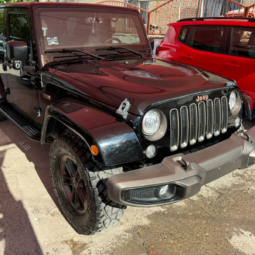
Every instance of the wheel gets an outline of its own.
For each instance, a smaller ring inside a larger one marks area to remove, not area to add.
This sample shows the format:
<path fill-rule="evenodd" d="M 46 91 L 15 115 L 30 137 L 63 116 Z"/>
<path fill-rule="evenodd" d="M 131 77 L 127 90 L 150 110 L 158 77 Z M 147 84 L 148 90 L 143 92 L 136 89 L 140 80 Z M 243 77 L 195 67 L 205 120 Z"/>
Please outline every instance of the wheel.
<path fill-rule="evenodd" d="M 0 114 L 0 121 L 6 120 L 7 118 L 1 111 Z"/>
<path fill-rule="evenodd" d="M 122 172 L 122 168 L 109 169 L 100 169 L 92 159 L 89 148 L 78 136 L 70 133 L 66 135 L 62 135 L 52 143 L 50 151 L 50 169 L 54 190 L 63 213 L 65 217 L 72 227 L 80 234 L 90 235 L 101 231 L 113 225 L 121 219 L 127 206 L 117 204 L 109 200 L 107 192 L 107 178 Z"/>

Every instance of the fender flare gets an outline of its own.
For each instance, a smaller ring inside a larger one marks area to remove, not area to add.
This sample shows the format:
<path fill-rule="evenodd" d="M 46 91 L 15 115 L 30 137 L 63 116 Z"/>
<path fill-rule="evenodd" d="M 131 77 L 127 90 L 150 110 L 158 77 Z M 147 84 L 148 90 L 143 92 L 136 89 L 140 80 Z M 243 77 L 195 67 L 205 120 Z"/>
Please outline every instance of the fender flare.
<path fill-rule="evenodd" d="M 0 75 L 0 94 L 2 98 L 5 98 L 7 96 L 7 92 L 5 91 L 5 87 L 3 81 L 2 82 L 2 78 Z"/>
<path fill-rule="evenodd" d="M 98 156 L 94 156 L 94 160 L 107 166 L 110 166 L 123 164 L 141 160 L 144 158 L 144 154 L 137 136 L 131 127 L 126 124 L 128 123 L 117 121 L 115 116 L 107 112 L 105 108 L 100 108 L 93 105 L 89 105 L 82 102 L 71 99 L 65 99 L 47 107 L 43 124 L 41 138 L 41 145 L 46 142 L 48 126 L 51 119 L 53 118 L 61 123 L 79 136 L 90 148 L 93 144 L 98 147 L 100 152 Z"/>
<path fill-rule="evenodd" d="M 251 104 L 251 100 L 250 96 L 243 93 L 242 96 L 243 96 L 242 99 L 243 97 L 244 110 L 246 117 L 250 120 L 252 120 L 254 116 L 254 106 L 253 109 L 251 109 L 250 104 Z"/>

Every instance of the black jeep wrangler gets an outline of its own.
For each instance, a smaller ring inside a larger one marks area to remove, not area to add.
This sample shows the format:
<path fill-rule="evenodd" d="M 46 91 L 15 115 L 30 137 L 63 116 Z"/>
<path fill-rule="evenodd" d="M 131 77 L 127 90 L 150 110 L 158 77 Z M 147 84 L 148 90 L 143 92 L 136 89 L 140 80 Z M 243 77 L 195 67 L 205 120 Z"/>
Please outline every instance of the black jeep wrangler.
<path fill-rule="evenodd" d="M 0 47 L 1 51 L 0 110 L 2 120 L 6 117 L 12 121 L 30 138 L 42 144 L 51 143 L 50 156 L 50 168 L 54 189 L 64 215 L 73 228 L 80 234 L 93 234 L 113 225 L 121 219 L 127 205 L 134 206 L 158 206 L 180 201 L 197 193 L 202 186 L 236 169 L 245 168 L 255 163 L 255 127 L 244 133 L 242 126 L 243 107 L 242 96 L 235 82 L 196 68 L 151 56 L 151 50 L 144 26 L 137 11 L 133 9 L 98 5 L 57 3 L 20 3 L 0 6 Z"/>

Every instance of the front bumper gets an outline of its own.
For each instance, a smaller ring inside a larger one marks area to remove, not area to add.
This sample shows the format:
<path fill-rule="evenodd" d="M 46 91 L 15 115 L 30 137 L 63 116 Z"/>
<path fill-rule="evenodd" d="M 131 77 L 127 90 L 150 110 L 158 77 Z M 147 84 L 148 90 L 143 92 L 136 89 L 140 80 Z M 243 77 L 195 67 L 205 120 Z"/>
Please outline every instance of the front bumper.
<path fill-rule="evenodd" d="M 246 132 L 234 133 L 229 139 L 207 148 L 187 155 L 179 154 L 167 157 L 159 164 L 120 174 L 110 177 L 107 182 L 109 198 L 119 204 L 134 206 L 145 206 L 145 207 L 162 205 L 180 201 L 194 195 L 199 192 L 200 188 L 204 185 L 221 177 L 237 169 L 247 168 L 255 163 L 255 126 Z M 163 185 L 171 185 L 172 191 L 177 193 L 170 198 L 155 202 L 152 198 L 151 202 L 145 199 L 143 202 L 143 197 L 148 190 L 151 193 L 150 187 L 158 187 Z M 138 199 L 133 200 L 127 195 L 131 190 L 136 191 L 131 194 L 137 194 L 141 191 Z"/>

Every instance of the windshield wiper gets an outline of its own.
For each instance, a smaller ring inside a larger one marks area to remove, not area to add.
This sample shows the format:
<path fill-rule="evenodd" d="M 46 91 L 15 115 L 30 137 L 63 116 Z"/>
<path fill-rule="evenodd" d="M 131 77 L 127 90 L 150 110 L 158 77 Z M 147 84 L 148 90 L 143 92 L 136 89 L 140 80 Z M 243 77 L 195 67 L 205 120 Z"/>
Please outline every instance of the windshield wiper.
<path fill-rule="evenodd" d="M 254 50 L 255 48 L 255 47 L 251 46 L 251 47 L 243 45 L 235 45 L 237 46 L 232 45 L 232 49 L 233 47 L 242 48 L 250 49 Z"/>
<path fill-rule="evenodd" d="M 136 51 L 134 51 L 130 49 L 123 47 L 109 47 L 107 48 L 99 48 L 94 50 L 99 51 L 105 51 L 103 50 L 112 51 L 122 49 L 126 50 L 130 52 L 138 55 L 142 57 L 144 57 L 144 56 L 143 54 Z M 120 52 L 116 51 L 119 53 L 123 53 L 125 52 Z"/>
<path fill-rule="evenodd" d="M 52 64 L 52 66 L 63 65 L 69 65 L 83 63 L 82 59 L 75 59 L 74 61 L 74 59 L 70 61 L 58 61 L 54 64 Z"/>
<path fill-rule="evenodd" d="M 99 56 L 91 54 L 81 50 L 69 49 L 60 49 L 62 50 L 54 51 L 47 51 L 43 52 L 46 54 L 51 53 L 71 53 L 75 55 L 76 56 L 80 57 L 83 55 L 75 54 L 75 52 L 80 52 L 88 56 L 89 56 L 100 59 L 102 59 L 100 60 L 105 59 Z"/>

